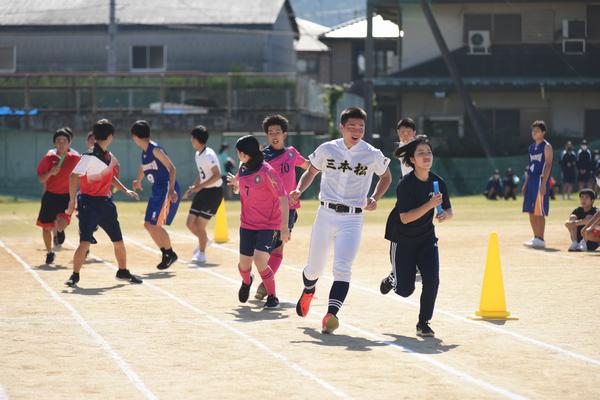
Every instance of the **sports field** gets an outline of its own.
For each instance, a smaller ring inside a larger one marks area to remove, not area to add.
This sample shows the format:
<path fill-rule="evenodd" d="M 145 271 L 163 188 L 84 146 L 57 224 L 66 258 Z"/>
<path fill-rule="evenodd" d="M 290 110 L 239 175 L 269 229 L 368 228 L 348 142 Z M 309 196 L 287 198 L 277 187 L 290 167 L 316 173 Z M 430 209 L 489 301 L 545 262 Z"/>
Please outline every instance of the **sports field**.
<path fill-rule="evenodd" d="M 181 261 L 163 273 L 154 268 L 160 258 L 143 226 L 144 203 L 117 202 L 128 253 L 128 268 L 144 279 L 144 285 L 130 285 L 114 280 L 113 249 L 104 232 L 96 234 L 99 240 L 82 272 L 78 289 L 67 288 L 63 283 L 69 276 L 77 232 L 76 223 L 67 229 L 67 242 L 57 254 L 56 266 L 46 266 L 40 230 L 35 224 L 39 202 L 0 202 L 0 399 L 126 399 L 149 398 L 178 399 L 239 399 L 403 398 L 478 399 L 483 398 L 600 399 L 600 281 L 600 253 L 566 253 L 569 241 L 563 222 L 578 201 L 553 201 L 546 229 L 547 251 L 526 250 L 521 243 L 532 238 L 527 216 L 520 212 L 521 202 L 491 202 L 478 197 L 453 198 L 454 219 L 438 227 L 442 279 L 432 325 L 437 338 L 421 339 L 415 336 L 420 288 L 409 299 L 379 294 L 379 280 L 389 272 L 388 242 L 383 239 L 384 222 L 392 205 L 391 199 L 380 202 L 378 210 L 367 215 L 349 294 L 339 314 L 341 324 L 335 335 L 321 335 L 319 322 L 325 313 L 332 271 L 320 280 L 310 314 L 305 320 L 296 316 L 294 306 L 302 288 L 300 271 L 306 261 L 316 202 L 305 202 L 276 279 L 281 309 L 263 311 L 261 302 L 238 303 L 237 296 L 240 280 L 237 268 L 239 203 L 227 202 L 230 242 L 208 248 L 209 263 L 203 266 L 188 266 L 195 243 L 184 226 L 189 203 L 183 203 L 170 233 Z M 490 232 L 498 231 L 508 309 L 520 320 L 503 322 L 476 322 L 465 318 L 478 308 L 488 237 Z"/>

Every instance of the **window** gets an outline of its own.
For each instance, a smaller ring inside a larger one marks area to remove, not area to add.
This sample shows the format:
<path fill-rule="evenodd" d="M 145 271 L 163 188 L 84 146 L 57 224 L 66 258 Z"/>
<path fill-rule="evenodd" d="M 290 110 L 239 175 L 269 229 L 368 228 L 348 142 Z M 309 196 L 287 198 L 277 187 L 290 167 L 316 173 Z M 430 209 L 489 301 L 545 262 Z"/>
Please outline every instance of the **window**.
<path fill-rule="evenodd" d="M 468 32 L 474 30 L 479 30 L 490 31 L 492 43 L 500 44 L 509 43 L 520 43 L 522 40 L 522 29 L 521 14 L 465 14 L 463 24 L 463 37 L 464 43 L 468 43 Z"/>
<path fill-rule="evenodd" d="M 165 46 L 133 46 L 131 53 L 131 70 L 154 71 L 162 71 L 166 70 L 166 52 Z"/>
<path fill-rule="evenodd" d="M 0 71 L 5 72 L 14 72 L 16 69 L 16 50 L 14 46 L 0 46 Z"/>
<path fill-rule="evenodd" d="M 312 58 L 298 58 L 297 63 L 297 69 L 299 73 L 306 74 L 314 74 L 318 73 L 319 69 L 319 65 L 318 58 L 314 57 Z"/>
<path fill-rule="evenodd" d="M 600 40 L 600 5 L 587 5 L 587 37 L 590 39 L 595 39 Z"/>
<path fill-rule="evenodd" d="M 521 43 L 521 15 L 517 14 L 498 14 L 493 16 L 493 26 L 492 43 Z"/>
<path fill-rule="evenodd" d="M 477 109 L 482 128 L 487 135 L 502 138 L 517 137 L 519 136 L 520 122 L 520 111 L 517 109 Z"/>

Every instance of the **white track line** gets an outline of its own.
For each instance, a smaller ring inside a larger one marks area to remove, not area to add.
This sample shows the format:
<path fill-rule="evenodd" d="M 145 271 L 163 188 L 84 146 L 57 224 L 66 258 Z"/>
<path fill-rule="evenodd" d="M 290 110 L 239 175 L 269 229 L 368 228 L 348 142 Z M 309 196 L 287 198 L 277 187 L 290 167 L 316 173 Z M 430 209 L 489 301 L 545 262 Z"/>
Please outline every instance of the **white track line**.
<path fill-rule="evenodd" d="M 50 294 L 52 298 L 63 305 L 72 314 L 75 319 L 82 327 L 106 353 L 108 353 L 118 366 L 126 375 L 138 390 L 143 394 L 146 399 L 158 399 L 143 382 L 137 374 L 117 352 L 112 347 L 107 341 L 94 330 L 71 304 L 65 300 L 44 281 L 32 267 L 28 264 L 0 239 L 0 246 L 12 256 L 26 271 L 30 273 L 39 284 Z"/>
<path fill-rule="evenodd" d="M 477 378 L 467 373 L 463 372 L 437 360 L 430 356 L 418 353 L 398 344 L 392 343 L 373 333 L 354 326 L 345 322 L 344 325 L 351 329 L 380 343 L 388 345 L 395 349 L 404 352 L 432 365 L 439 368 L 448 373 L 486 390 L 503 396 L 510 399 L 519 400 L 527 398 Z M 158 250 L 145 245 L 134 239 L 127 237 L 126 241 L 148 252 L 160 254 Z M 238 285 L 240 280 L 235 280 L 226 276 L 207 269 L 195 269 L 210 274 L 231 283 Z M 282 298 L 282 301 L 293 302 L 292 300 Z M 181 258 L 180 262 L 185 264 L 189 263 Z"/>
<path fill-rule="evenodd" d="M 600 360 L 578 353 L 568 350 L 558 346 L 514 332 L 507 328 L 487 323 L 478 322 L 442 309 L 436 307 L 436 312 L 457 321 L 467 323 L 477 327 L 487 329 L 499 333 L 507 335 L 524 342 L 549 350 L 556 352 L 561 354 L 596 366 L 600 366 Z M 417 308 L 420 307 L 419 303 L 397 296 L 384 296 L 388 299 L 410 305 Z M 382 296 L 378 290 L 352 282 L 352 287 L 376 295 L 378 298 Z M 214 243 L 210 246 L 236 254 L 238 254 L 237 251 L 222 245 Z M 301 273 L 303 269 L 281 263 L 284 268 Z M 179 233 L 175 234 L 192 239 L 196 239 L 193 236 Z M 322 277 L 330 280 L 334 279 L 331 276 L 325 275 Z"/>
<path fill-rule="evenodd" d="M 0 385 L 0 400 L 7 400 L 9 399 L 7 394 L 2 385 Z"/>
<path fill-rule="evenodd" d="M 164 296 L 176 302 L 183 307 L 197 314 L 207 318 L 212 322 L 241 337 L 281 362 L 288 367 L 318 384 L 339 398 L 348 399 L 352 398 L 341 390 L 316 375 L 290 360 L 281 354 L 273 350 L 262 342 L 255 338 L 236 328 L 230 324 L 196 307 L 166 290 L 146 280 L 143 284 L 144 285 L 158 292 Z M 99 257 L 93 256 L 113 270 L 118 270 L 115 265 Z M 152 249 L 140 244 L 138 246 L 143 247 L 148 250 L 160 254 L 158 250 Z M 126 242 L 135 244 L 132 239 L 126 238 Z M 240 284 L 238 281 L 230 280 L 236 284 Z"/>

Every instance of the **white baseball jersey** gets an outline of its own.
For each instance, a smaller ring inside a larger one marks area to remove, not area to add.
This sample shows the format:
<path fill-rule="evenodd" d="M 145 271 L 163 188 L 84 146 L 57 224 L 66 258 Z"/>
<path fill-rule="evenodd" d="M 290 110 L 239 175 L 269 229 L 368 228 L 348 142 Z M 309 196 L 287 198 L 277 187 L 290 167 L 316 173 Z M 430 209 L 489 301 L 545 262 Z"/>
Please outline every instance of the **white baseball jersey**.
<path fill-rule="evenodd" d="M 210 179 L 213 175 L 212 169 L 215 165 L 218 168 L 219 172 L 218 176 L 220 177 L 221 173 L 219 160 L 215 152 L 210 147 L 205 147 L 202 152 L 196 150 L 195 160 L 200 178 L 200 184 Z M 217 180 L 206 188 L 221 187 L 223 183 L 222 179 Z"/>
<path fill-rule="evenodd" d="M 325 202 L 341 204 L 352 207 L 365 207 L 367 203 L 367 196 L 371 185 L 373 174 L 383 175 L 387 169 L 390 161 L 380 150 L 362 140 L 348 150 L 342 138 L 322 143 L 309 157 L 312 166 L 320 170 L 322 175 L 320 187 L 319 200 Z"/>

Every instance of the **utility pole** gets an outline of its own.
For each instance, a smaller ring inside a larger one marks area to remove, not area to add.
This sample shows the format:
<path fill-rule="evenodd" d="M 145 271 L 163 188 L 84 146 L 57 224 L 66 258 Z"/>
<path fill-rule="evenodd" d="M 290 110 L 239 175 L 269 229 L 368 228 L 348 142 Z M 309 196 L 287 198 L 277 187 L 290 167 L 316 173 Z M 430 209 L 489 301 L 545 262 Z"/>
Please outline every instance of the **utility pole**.
<path fill-rule="evenodd" d="M 116 72 L 117 68 L 116 41 L 117 26 L 116 19 L 116 0 L 110 0 L 109 20 L 108 31 L 107 63 L 107 71 L 112 73 Z"/>
<path fill-rule="evenodd" d="M 365 141 L 371 143 L 372 141 L 374 121 L 373 108 L 373 99 L 374 51 L 373 28 L 373 7 L 370 1 L 367 0 L 366 10 L 367 22 L 367 33 L 365 43 L 365 64 L 364 87 L 364 100 L 367 116 L 365 135 Z"/>

